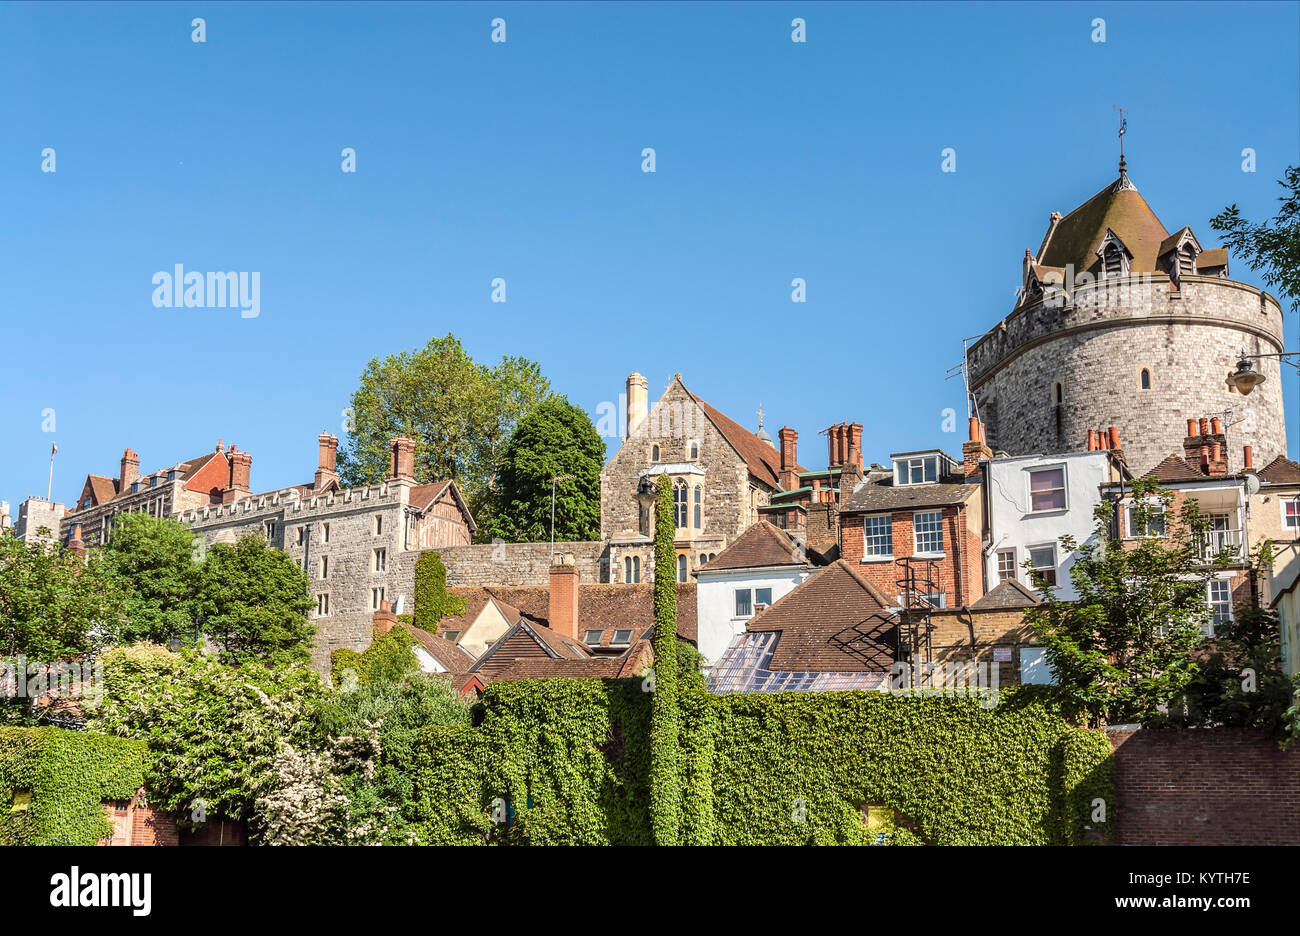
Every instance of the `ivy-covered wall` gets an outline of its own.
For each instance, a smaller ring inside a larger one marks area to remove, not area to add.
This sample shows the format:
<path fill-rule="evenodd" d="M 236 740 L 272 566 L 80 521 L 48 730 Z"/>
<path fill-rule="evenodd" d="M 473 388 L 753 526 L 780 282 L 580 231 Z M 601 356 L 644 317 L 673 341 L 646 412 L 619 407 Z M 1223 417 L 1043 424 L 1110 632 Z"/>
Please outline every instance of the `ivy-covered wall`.
<path fill-rule="evenodd" d="M 0 728 L 0 807 L 7 811 L 0 834 L 0 845 L 93 845 L 113 832 L 102 802 L 131 799 L 144 781 L 147 748 L 145 742 L 122 739 L 109 735 L 50 727 L 32 728 Z"/>
<path fill-rule="evenodd" d="M 1114 800 L 1110 747 L 1104 733 L 1076 729 L 1060 716 L 1049 689 L 1004 689 L 997 709 L 985 708 L 978 699 L 900 696 L 866 692 L 710 696 L 690 686 L 680 694 L 680 841 L 691 844 L 863 843 L 882 840 L 891 844 L 1069 844 L 1109 840 Z M 643 680 L 555 680 L 497 683 L 488 688 L 474 728 L 422 731 L 412 767 L 421 804 L 422 840 L 432 843 L 651 844 L 649 787 L 650 696 Z M 1104 804 L 1106 823 L 1094 821 L 1099 798 Z M 873 818 L 870 831 L 862 819 L 864 806 Z"/>

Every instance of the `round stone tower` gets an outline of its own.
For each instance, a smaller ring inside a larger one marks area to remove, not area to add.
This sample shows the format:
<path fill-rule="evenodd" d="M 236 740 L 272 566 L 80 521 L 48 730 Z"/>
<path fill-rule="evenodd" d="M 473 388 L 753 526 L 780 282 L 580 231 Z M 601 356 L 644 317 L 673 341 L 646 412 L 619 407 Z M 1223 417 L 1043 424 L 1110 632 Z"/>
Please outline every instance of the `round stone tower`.
<path fill-rule="evenodd" d="M 1243 350 L 1254 355 L 1283 351 L 1282 309 L 1273 295 L 1229 279 L 1226 249 L 1203 249 L 1189 226 L 1170 234 L 1129 180 L 1121 162 L 1120 178 L 1067 215 L 1054 212 L 1037 256 L 1025 250 L 1020 297 L 1010 314 L 967 350 L 968 377 L 978 416 L 984 420 L 989 445 L 1013 455 L 1060 453 L 1085 450 L 1089 430 L 1117 425 L 1129 468 L 1142 474 L 1170 454 L 1181 454 L 1188 419 L 1219 416 L 1226 423 L 1230 472 L 1242 469 L 1243 446 L 1252 446 L 1256 466 L 1287 453 L 1279 359 L 1265 358 L 1252 363 L 1267 379 L 1246 397 L 1227 382 Z"/>

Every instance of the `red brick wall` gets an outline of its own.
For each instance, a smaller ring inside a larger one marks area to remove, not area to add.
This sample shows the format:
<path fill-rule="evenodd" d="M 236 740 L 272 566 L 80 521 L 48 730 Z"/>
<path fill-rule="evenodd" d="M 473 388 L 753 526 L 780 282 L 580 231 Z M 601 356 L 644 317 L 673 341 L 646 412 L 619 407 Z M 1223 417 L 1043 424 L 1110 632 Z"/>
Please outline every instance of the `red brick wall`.
<path fill-rule="evenodd" d="M 943 509 L 944 558 L 935 562 L 940 589 L 946 594 L 947 607 L 955 608 L 972 603 L 984 594 L 983 587 L 979 537 L 967 528 L 967 508 L 947 507 Z M 900 593 L 898 580 L 903 577 L 903 569 L 893 561 L 862 562 L 865 548 L 863 529 L 863 514 L 842 515 L 840 535 L 841 557 L 853 563 L 855 568 L 891 600 Z M 894 559 L 911 556 L 914 550 L 913 509 L 891 513 Z M 924 567 L 917 566 L 918 575 Z"/>
<path fill-rule="evenodd" d="M 1115 751 L 1118 804 L 1116 819 L 1118 845 L 1300 845 L 1300 748 L 1287 752 L 1279 751 L 1276 740 L 1262 733 L 1240 728 L 1109 730 Z"/>
<path fill-rule="evenodd" d="M 112 836 L 99 844 L 107 846 L 174 846 L 179 844 L 179 836 L 176 824 L 170 815 L 151 806 L 140 803 L 140 793 L 129 801 L 120 801 L 104 804 L 114 828 Z"/>

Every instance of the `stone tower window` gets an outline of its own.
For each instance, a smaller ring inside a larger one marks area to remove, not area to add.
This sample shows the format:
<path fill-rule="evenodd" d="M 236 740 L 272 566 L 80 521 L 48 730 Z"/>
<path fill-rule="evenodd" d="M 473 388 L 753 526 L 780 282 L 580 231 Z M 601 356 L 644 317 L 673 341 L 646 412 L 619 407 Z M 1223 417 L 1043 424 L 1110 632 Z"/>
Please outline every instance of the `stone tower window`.
<path fill-rule="evenodd" d="M 1141 368 L 1139 376 L 1139 388 L 1143 390 L 1150 390 L 1152 386 L 1151 379 L 1151 373 L 1149 368 Z"/>
<path fill-rule="evenodd" d="M 699 445 L 698 441 L 692 440 L 688 444 L 688 458 L 691 460 L 697 460 L 699 457 Z"/>
<path fill-rule="evenodd" d="M 653 445 L 651 452 L 651 462 L 659 462 L 660 458 L 660 449 L 658 445 Z"/>
<path fill-rule="evenodd" d="M 1055 381 L 1052 386 L 1051 395 L 1051 402 L 1053 406 L 1061 406 L 1063 403 L 1063 383 L 1060 381 Z"/>

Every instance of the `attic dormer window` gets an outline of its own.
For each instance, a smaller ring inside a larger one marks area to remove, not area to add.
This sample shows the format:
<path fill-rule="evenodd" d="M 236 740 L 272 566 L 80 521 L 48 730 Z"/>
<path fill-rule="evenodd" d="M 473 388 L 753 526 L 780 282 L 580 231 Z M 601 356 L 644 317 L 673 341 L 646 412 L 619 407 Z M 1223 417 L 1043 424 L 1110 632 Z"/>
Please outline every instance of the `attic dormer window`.
<path fill-rule="evenodd" d="M 1176 260 L 1178 273 L 1180 277 L 1184 275 L 1195 275 L 1196 271 L 1196 252 L 1194 246 L 1187 242 L 1176 254 Z"/>
<path fill-rule="evenodd" d="M 1120 276 L 1128 273 L 1128 262 L 1124 251 L 1116 242 L 1110 242 L 1103 250 L 1103 273 L 1107 276 Z"/>
<path fill-rule="evenodd" d="M 896 459 L 895 464 L 895 485 L 905 485 L 938 482 L 938 455 L 933 455 L 901 459 Z"/>

